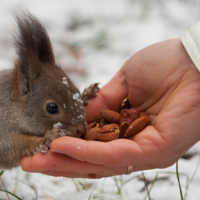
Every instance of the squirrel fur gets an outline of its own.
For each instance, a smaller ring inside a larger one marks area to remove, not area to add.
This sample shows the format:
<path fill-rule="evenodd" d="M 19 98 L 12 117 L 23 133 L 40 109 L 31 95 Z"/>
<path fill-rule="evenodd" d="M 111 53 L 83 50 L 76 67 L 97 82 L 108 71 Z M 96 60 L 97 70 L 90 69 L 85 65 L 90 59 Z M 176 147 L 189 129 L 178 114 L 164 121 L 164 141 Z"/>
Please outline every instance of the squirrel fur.
<path fill-rule="evenodd" d="M 46 31 L 39 21 L 34 16 L 29 13 L 21 13 L 16 16 L 16 21 L 18 29 L 18 33 L 14 36 L 14 40 L 18 56 L 13 69 L 7 70 L 0 72 L 0 169 L 10 169 L 19 165 L 24 156 L 41 152 L 45 153 L 49 148 L 52 140 L 63 135 L 69 135 L 74 137 L 78 137 L 86 133 L 86 125 L 84 108 L 83 104 L 82 95 L 72 82 L 58 65 L 56 65 L 50 40 Z M 53 126 L 58 123 L 62 124 L 58 129 L 53 129 Z"/>

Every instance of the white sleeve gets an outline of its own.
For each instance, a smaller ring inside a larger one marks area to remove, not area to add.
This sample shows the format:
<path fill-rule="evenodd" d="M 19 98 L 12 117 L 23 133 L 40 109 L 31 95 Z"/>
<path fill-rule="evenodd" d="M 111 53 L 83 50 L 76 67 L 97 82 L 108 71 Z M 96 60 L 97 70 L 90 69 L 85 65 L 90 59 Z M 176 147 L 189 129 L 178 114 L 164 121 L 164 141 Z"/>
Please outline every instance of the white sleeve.
<path fill-rule="evenodd" d="M 182 43 L 184 46 L 190 57 L 197 68 L 200 72 L 200 23 L 199 21 L 196 25 L 191 28 L 186 32 L 185 32 L 181 38 Z"/>

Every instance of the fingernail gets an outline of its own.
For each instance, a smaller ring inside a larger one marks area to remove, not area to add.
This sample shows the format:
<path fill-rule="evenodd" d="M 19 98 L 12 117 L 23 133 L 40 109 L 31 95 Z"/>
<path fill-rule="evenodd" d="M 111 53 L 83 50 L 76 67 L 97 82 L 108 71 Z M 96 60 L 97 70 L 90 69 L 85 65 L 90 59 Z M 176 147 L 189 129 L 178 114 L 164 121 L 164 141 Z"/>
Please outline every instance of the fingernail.
<path fill-rule="evenodd" d="M 53 149 L 50 149 L 51 152 L 62 154 L 66 154 L 65 153 L 59 150 L 55 149 L 51 150 Z"/>

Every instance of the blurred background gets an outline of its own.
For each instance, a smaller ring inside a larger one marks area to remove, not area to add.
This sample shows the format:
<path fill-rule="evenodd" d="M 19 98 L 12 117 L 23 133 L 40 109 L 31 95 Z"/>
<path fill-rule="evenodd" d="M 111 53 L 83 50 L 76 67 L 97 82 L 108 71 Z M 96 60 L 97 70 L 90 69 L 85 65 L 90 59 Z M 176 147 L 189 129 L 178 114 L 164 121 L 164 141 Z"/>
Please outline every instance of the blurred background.
<path fill-rule="evenodd" d="M 147 46 L 160 41 L 179 37 L 189 28 L 197 23 L 200 18 L 200 5 L 198 0 L 170 0 L 166 1 L 158 0 L 99 0 L 56 0 L 36 0 L 32 1 L 28 0 L 8 0 L 0 2 L 0 67 L 5 68 L 12 67 L 15 56 L 15 50 L 13 46 L 11 38 L 14 31 L 14 15 L 21 10 L 28 10 L 40 19 L 46 27 L 51 39 L 57 62 L 64 68 L 70 76 L 76 80 L 77 86 L 81 89 L 93 82 L 99 82 L 105 84 L 117 71 L 130 56 L 141 49 Z"/>
<path fill-rule="evenodd" d="M 180 37 L 183 33 L 200 20 L 200 0 L 194 0 L 114 0 L 36 0 L 32 1 L 28 0 L 8 0 L 6 1 L 0 0 L 0 69 L 12 68 L 16 56 L 14 46 L 12 42 L 12 35 L 15 31 L 14 15 L 21 10 L 27 10 L 39 18 L 46 28 L 50 36 L 57 63 L 62 67 L 80 89 L 82 90 L 91 83 L 95 82 L 99 82 L 101 87 L 108 82 L 120 68 L 127 59 L 136 52 L 154 43 L 161 41 Z M 75 199 L 88 199 L 92 191 L 91 199 L 135 199 L 143 199 L 147 198 L 145 190 L 142 190 L 144 183 L 135 176 L 141 173 L 135 173 L 128 176 L 122 176 L 98 180 L 71 179 L 50 177 L 39 174 L 30 174 L 22 172 L 20 168 L 9 171 L 6 171 L 2 176 L 6 188 L 17 195 L 21 198 L 27 200 L 38 199 L 42 200 Z M 200 182 L 200 174 L 195 175 L 192 187 L 187 190 L 188 178 L 193 175 L 199 164 L 198 144 L 191 151 L 193 156 L 188 160 L 180 160 L 180 169 L 185 173 L 189 168 L 190 170 L 181 178 L 184 192 L 188 191 L 188 199 L 200 199 L 200 193 L 198 189 Z M 160 182 L 156 182 L 152 192 L 153 199 L 180 199 L 176 176 L 165 172 L 175 172 L 175 166 L 162 170 L 163 178 Z M 154 180 L 157 172 L 156 169 L 145 173 L 150 180 Z M 7 199 L 6 194 L 0 191 L 0 199 Z M 118 188 L 121 183 L 121 190 Z M 2 185 L 0 182 L 0 189 Z"/>

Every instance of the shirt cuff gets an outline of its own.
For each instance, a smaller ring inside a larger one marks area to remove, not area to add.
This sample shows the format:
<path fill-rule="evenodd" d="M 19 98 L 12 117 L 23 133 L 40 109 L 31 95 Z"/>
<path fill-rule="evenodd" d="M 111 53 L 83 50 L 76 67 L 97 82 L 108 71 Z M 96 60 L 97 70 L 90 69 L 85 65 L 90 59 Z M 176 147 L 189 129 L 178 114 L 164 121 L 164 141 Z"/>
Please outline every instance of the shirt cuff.
<path fill-rule="evenodd" d="M 188 31 L 183 34 L 181 38 L 182 43 L 184 46 L 190 57 L 197 68 L 200 72 L 200 22 L 198 22 L 195 26 L 191 27 Z"/>

